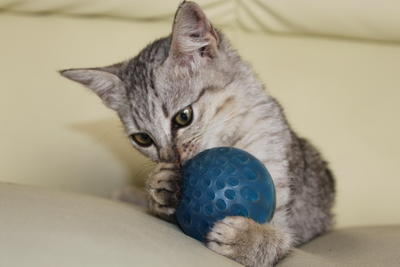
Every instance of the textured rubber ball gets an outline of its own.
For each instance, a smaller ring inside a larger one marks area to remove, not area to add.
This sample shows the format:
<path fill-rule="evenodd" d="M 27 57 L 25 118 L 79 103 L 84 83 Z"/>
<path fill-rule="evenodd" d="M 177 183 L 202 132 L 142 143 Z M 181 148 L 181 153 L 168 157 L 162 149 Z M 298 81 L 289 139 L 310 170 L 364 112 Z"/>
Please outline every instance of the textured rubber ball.
<path fill-rule="evenodd" d="M 206 235 L 215 222 L 222 219 L 227 216 L 243 216 L 248 217 L 259 223 L 264 223 L 272 219 L 275 208 L 276 197 L 273 181 L 268 171 L 262 162 L 247 152 L 236 148 L 228 147 L 219 147 L 202 151 L 184 164 L 183 169 L 183 174 L 182 197 L 176 211 L 176 215 L 178 223 L 184 233 L 203 242 Z"/>

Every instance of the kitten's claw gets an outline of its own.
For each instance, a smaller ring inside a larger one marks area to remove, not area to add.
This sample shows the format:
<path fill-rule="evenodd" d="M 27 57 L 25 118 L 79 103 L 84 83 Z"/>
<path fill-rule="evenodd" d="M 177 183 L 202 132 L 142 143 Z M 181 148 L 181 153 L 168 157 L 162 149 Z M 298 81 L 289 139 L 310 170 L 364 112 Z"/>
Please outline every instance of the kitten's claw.
<path fill-rule="evenodd" d="M 161 205 L 151 200 L 149 202 L 149 208 L 151 212 L 160 217 L 170 221 L 172 219 L 168 217 L 172 216 L 171 215 L 175 214 L 176 210 L 175 208 L 163 205 Z"/>
<path fill-rule="evenodd" d="M 179 167 L 175 164 L 171 163 L 159 163 L 155 169 L 150 175 L 146 185 L 146 188 L 149 195 L 149 208 L 151 212 L 158 216 L 168 220 L 171 220 L 170 216 L 175 213 L 175 208 L 178 202 L 179 196 L 178 196 L 180 189 L 180 171 Z"/>

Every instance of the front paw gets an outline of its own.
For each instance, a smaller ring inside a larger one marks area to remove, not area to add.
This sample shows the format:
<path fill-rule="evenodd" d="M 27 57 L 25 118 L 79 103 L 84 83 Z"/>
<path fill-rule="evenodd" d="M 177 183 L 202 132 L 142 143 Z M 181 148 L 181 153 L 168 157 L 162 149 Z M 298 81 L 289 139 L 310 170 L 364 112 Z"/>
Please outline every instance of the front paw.
<path fill-rule="evenodd" d="M 172 220 L 172 216 L 175 212 L 179 197 L 181 176 L 179 166 L 175 164 L 171 163 L 159 163 L 155 169 L 150 175 L 148 181 L 147 179 L 146 187 L 149 197 L 149 208 L 152 213 L 160 217 L 168 220 Z"/>
<path fill-rule="evenodd" d="M 227 217 L 215 223 L 211 229 L 207 236 L 207 247 L 216 252 L 232 259 L 246 266 L 258 267 L 261 266 L 265 267 L 272 266 L 289 252 L 293 242 L 293 239 L 290 233 L 282 231 L 274 226 L 267 224 L 262 225 L 257 223 L 251 219 L 239 216 Z"/>
<path fill-rule="evenodd" d="M 259 225 L 252 220 L 251 219 L 239 216 L 233 216 L 231 217 L 227 217 L 220 221 L 216 222 L 206 237 L 207 241 L 206 243 L 207 247 L 221 255 L 228 257 L 246 266 L 253 266 L 255 265 L 254 261 L 257 255 L 256 240 L 254 239 L 255 233 L 258 229 Z"/>

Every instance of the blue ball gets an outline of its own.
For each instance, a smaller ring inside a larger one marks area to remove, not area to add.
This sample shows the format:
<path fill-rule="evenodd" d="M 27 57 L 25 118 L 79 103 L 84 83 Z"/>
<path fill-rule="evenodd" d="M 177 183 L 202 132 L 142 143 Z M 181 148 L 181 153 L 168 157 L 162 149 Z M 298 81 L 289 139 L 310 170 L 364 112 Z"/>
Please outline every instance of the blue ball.
<path fill-rule="evenodd" d="M 215 222 L 222 219 L 227 216 L 242 216 L 251 218 L 255 221 L 262 224 L 268 221 L 272 218 L 275 208 L 275 188 L 271 177 L 264 165 L 256 158 L 245 151 L 239 149 L 228 147 L 219 147 L 206 150 L 198 154 L 187 162 L 183 167 L 182 197 L 176 211 L 176 215 L 178 223 L 184 233 L 203 242 L 206 235 Z"/>

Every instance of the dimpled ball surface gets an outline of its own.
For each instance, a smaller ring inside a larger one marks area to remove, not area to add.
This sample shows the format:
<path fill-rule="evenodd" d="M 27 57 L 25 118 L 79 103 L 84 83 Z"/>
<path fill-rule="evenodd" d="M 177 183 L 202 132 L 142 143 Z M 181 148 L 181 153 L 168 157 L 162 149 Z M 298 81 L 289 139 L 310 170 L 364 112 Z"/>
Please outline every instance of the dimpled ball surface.
<path fill-rule="evenodd" d="M 227 216 L 243 216 L 248 217 L 259 223 L 264 223 L 268 221 L 272 218 L 275 208 L 275 188 L 271 177 L 264 165 L 256 158 L 250 154 L 242 150 L 228 147 L 219 147 L 206 150 L 198 154 L 187 162 L 183 167 L 182 198 L 178 206 L 176 213 L 178 223 L 184 233 L 203 242 L 206 235 L 215 222 L 222 219 Z"/>

